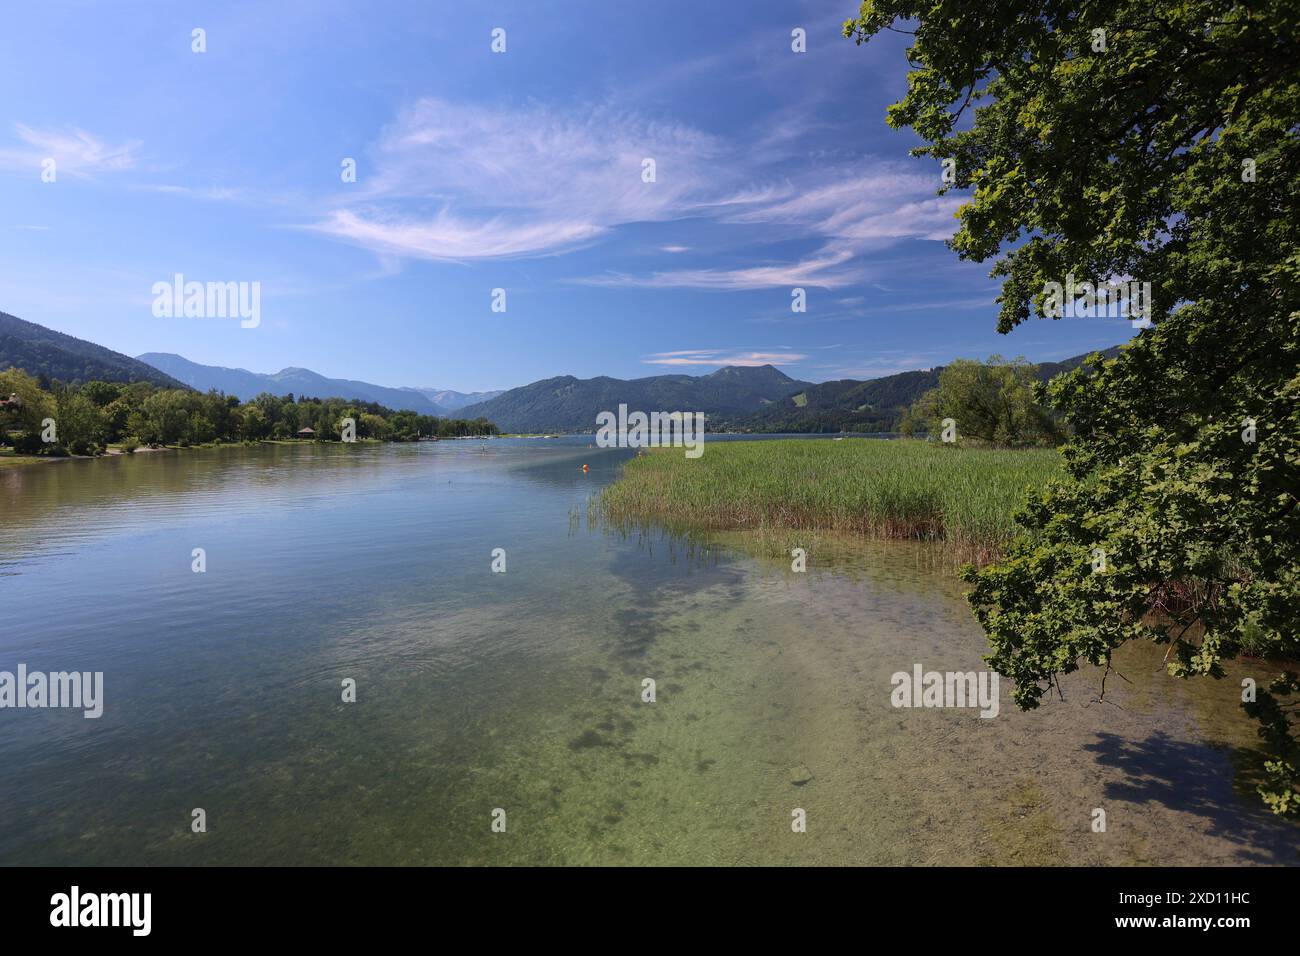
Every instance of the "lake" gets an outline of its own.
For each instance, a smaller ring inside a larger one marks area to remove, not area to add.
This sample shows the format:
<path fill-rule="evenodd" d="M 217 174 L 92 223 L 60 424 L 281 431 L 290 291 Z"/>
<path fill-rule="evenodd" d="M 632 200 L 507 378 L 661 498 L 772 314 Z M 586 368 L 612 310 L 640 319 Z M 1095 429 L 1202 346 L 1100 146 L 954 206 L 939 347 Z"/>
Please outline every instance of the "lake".
<path fill-rule="evenodd" d="M 226 447 L 0 469 L 0 670 L 104 672 L 104 716 L 86 720 L 79 710 L 0 709 L 0 862 L 11 864 L 1296 864 L 1300 831 L 1260 810 L 1247 780 L 1255 728 L 1239 711 L 1240 678 L 1267 672 L 1248 661 L 1230 664 L 1227 680 L 1183 682 L 1162 675 L 1160 648 L 1128 647 L 1100 702 L 1095 671 L 1065 678 L 1065 697 L 1028 714 L 1016 712 L 1005 680 L 996 718 L 971 709 L 892 707 L 892 673 L 980 670 L 984 641 L 955 576 L 926 545 L 825 539 L 810 550 L 807 574 L 725 540 L 707 546 L 653 530 L 626 535 L 587 520 L 587 503 L 632 453 L 572 439 Z M 205 811 L 206 833 L 191 832 L 194 809 Z M 205 550 L 206 571 L 192 571 L 194 548 Z M 505 549 L 505 574 L 491 570 L 496 549 Z M 1106 832 L 1093 832 L 1094 810 L 1105 811 Z M 343 701 L 343 681 L 355 681 L 355 702 Z M 645 679 L 655 681 L 655 701 L 642 700 Z M 791 829 L 802 809 L 807 832 Z"/>

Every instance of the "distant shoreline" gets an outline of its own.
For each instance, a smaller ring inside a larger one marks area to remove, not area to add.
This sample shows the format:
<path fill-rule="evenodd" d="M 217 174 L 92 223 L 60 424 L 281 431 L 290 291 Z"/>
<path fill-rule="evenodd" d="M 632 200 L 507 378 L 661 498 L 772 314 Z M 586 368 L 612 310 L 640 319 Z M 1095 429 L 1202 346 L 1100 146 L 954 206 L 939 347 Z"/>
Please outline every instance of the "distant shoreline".
<path fill-rule="evenodd" d="M 345 442 L 313 439 L 260 439 L 240 442 L 214 442 L 185 445 L 139 446 L 128 452 L 118 445 L 108 446 L 103 453 L 95 455 L 30 455 L 17 453 L 7 449 L 0 449 L 0 467 L 15 467 L 24 465 L 79 460 L 83 461 L 139 455 L 200 449 L 255 447 L 261 445 L 341 445 Z M 385 444 L 390 443 L 377 439 L 361 438 L 348 444 Z M 407 444 L 404 442 L 390 442 L 394 444 Z"/>
<path fill-rule="evenodd" d="M 17 453 L 7 448 L 0 448 L 0 468 L 12 467 L 60 461 L 89 460 L 203 448 L 221 448 L 252 447 L 262 445 L 292 446 L 307 445 L 338 445 L 344 442 L 319 439 L 268 438 L 233 442 L 211 442 L 186 445 L 138 446 L 130 453 L 117 444 L 111 445 L 100 455 L 33 455 Z M 903 436 L 893 432 L 710 432 L 706 435 L 731 439 L 750 439 L 772 441 L 820 438 L 841 438 L 897 439 Z M 522 439 L 545 440 L 580 437 L 595 439 L 595 432 L 557 432 L 547 432 L 452 436 L 417 440 L 419 441 L 454 441 L 459 440 Z M 350 444 L 408 444 L 412 443 L 370 438 L 359 438 Z"/>

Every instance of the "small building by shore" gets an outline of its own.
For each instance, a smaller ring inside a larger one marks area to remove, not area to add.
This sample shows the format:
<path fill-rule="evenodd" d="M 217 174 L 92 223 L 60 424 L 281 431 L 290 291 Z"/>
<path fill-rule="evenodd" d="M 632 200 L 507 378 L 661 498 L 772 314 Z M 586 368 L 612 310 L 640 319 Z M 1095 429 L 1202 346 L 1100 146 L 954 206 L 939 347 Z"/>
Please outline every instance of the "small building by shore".
<path fill-rule="evenodd" d="M 296 438 L 303 439 L 314 440 L 316 436 L 315 430 L 310 427 L 304 427 L 296 433 Z"/>

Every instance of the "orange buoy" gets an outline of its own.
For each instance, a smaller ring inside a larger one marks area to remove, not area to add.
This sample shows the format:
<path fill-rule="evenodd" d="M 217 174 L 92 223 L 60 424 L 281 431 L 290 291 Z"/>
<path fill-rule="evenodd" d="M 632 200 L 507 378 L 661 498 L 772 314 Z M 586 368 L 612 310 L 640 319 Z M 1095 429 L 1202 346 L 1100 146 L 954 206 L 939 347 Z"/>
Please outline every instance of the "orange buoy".
<path fill-rule="evenodd" d="M 582 469 L 586 474 L 588 471 L 588 465 L 584 463 L 582 467 Z"/>

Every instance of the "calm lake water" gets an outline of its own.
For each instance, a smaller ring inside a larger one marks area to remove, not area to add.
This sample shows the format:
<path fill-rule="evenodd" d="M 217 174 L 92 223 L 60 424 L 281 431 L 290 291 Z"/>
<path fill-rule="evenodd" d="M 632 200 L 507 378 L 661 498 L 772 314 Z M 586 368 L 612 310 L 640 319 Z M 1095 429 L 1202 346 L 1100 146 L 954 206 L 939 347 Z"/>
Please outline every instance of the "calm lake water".
<path fill-rule="evenodd" d="M 436 444 L 223 448 L 0 469 L 0 669 L 104 671 L 105 711 L 97 721 L 66 710 L 0 710 L 0 862 L 63 864 L 1122 864 L 1297 863 L 1300 831 L 1258 810 L 1242 775 L 1255 734 L 1237 706 L 1241 676 L 1268 677 L 1263 665 L 1233 664 L 1226 681 L 1185 683 L 1162 676 L 1159 649 L 1130 647 L 1100 704 L 1094 672 L 1066 680 L 1066 696 L 1029 715 L 1014 711 L 1006 681 L 996 719 L 969 710 L 892 708 L 890 675 L 899 670 L 980 670 L 984 642 L 953 575 L 922 545 L 824 540 L 810 551 L 808 574 L 723 544 L 706 549 L 658 532 L 625 536 L 587 523 L 587 499 L 615 476 L 629 454 L 570 439 L 441 442 Z M 206 810 L 208 833 L 191 833 L 192 809 Z M 505 548 L 507 573 L 491 573 L 492 549 Z M 192 549 L 206 549 L 207 573 L 191 572 Z M 1094 807 L 1107 811 L 1106 833 L 1091 832 Z M 807 833 L 791 832 L 793 809 L 806 811 Z M 640 700 L 645 677 L 657 681 L 657 702 Z M 341 681 L 356 680 L 357 702 L 343 703 Z M 492 832 L 493 809 L 506 811 L 506 833 Z"/>

